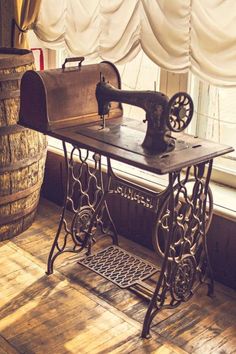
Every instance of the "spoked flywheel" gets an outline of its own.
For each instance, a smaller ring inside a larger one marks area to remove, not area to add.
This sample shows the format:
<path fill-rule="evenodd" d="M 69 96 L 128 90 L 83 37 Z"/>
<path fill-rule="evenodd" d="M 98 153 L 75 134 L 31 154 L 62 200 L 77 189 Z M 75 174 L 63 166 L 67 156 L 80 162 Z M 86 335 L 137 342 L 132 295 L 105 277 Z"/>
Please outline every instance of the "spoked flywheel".
<path fill-rule="evenodd" d="M 167 125 L 170 130 L 176 132 L 180 132 L 184 130 L 189 124 L 192 118 L 194 109 L 192 98 L 187 93 L 183 92 L 179 92 L 172 96 L 168 104 L 167 121 Z"/>

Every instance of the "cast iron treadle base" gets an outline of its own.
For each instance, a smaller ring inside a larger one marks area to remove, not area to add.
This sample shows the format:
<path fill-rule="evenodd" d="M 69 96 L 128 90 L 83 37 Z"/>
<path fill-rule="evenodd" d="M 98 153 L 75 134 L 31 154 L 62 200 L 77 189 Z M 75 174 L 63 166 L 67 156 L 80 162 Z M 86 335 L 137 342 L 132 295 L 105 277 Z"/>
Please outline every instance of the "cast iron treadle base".
<path fill-rule="evenodd" d="M 78 263 L 88 268 L 116 284 L 121 288 L 126 288 L 132 286 L 156 273 L 160 270 L 150 263 L 141 259 L 134 255 L 124 250 L 117 246 L 112 245 L 100 251 L 95 254 L 78 261 Z"/>

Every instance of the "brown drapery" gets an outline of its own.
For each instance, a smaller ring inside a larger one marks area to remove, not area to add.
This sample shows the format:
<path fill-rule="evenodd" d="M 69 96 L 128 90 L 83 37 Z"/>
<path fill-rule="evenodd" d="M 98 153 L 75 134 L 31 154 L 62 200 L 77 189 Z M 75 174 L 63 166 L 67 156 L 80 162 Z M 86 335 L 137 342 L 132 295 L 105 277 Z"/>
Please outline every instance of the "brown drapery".
<path fill-rule="evenodd" d="M 27 31 L 33 27 L 37 19 L 40 7 L 41 0 L 14 0 L 14 16 L 13 23 L 12 42 L 12 46 L 16 48 L 28 48 Z"/>

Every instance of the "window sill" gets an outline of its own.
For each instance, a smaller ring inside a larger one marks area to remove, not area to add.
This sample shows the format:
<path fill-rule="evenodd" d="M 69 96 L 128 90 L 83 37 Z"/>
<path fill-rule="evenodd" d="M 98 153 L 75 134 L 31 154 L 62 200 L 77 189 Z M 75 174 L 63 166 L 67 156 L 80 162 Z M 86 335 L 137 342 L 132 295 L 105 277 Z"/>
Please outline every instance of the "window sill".
<path fill-rule="evenodd" d="M 214 182 L 211 182 L 210 185 L 211 188 L 213 193 L 214 207 L 214 212 L 215 214 L 236 222 L 236 189 Z"/>

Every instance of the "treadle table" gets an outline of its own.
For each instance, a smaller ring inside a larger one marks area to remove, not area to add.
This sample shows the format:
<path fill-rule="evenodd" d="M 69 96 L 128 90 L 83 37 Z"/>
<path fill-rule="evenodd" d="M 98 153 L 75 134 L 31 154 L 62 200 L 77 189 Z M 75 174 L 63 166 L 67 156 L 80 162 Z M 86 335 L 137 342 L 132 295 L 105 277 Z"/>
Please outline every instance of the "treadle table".
<path fill-rule="evenodd" d="M 152 320 L 161 309 L 172 308 L 189 299 L 198 285 L 209 278 L 208 287 L 209 294 L 213 294 L 213 281 L 206 243 L 206 232 L 209 227 L 212 215 L 212 196 L 209 186 L 213 158 L 233 150 L 229 147 L 185 135 L 178 135 L 175 145 L 175 149 L 170 152 L 154 154 L 148 153 L 142 146 L 149 147 L 148 151 L 168 151 L 162 147 L 173 146 L 173 138 L 169 133 L 166 125 L 168 120 L 173 132 L 179 131 L 187 125 L 184 117 L 192 119 L 193 107 L 190 103 L 185 106 L 186 93 L 174 95 L 167 103 L 167 96 L 161 93 L 131 93 L 120 90 L 116 101 L 117 89 L 121 89 L 121 81 L 119 73 L 114 64 L 107 62 L 89 65 L 81 65 L 84 58 L 67 58 L 61 69 L 49 70 L 37 72 L 29 70 L 22 76 L 21 89 L 20 124 L 62 140 L 67 172 L 67 183 L 63 210 L 57 232 L 49 255 L 47 273 L 52 274 L 55 259 L 64 252 L 81 253 L 80 263 L 123 288 L 130 288 L 150 299 L 143 325 L 142 337 L 148 337 Z M 154 248 L 162 260 L 160 269 L 121 249 L 118 245 L 118 235 L 108 207 L 108 198 L 117 195 L 140 205 L 151 212 L 153 216 L 152 239 Z M 162 191 L 149 190 L 117 176 L 112 167 L 112 159 L 157 174 L 168 174 L 168 186 Z M 121 101 L 140 106 L 146 111 L 147 132 L 144 140 L 146 126 L 143 122 L 123 117 Z M 111 235 L 112 244 L 106 249 L 93 254 L 93 245 L 99 234 Z M 99 95 L 97 89 L 106 86 L 108 81 L 115 88 L 113 99 Z M 78 67 L 65 68 L 67 61 L 79 61 Z M 106 115 L 110 109 L 102 130 L 100 115 Z M 149 280 L 155 278 L 155 288 L 150 287 Z M 142 100 L 147 97 L 155 97 L 154 101 Z M 178 107 L 172 106 L 173 97 Z M 102 166 L 104 158 L 107 162 Z M 99 97 L 103 100 L 98 104 Z M 177 115 L 178 119 L 172 120 Z"/>
<path fill-rule="evenodd" d="M 177 141 L 175 151 L 153 155 L 145 152 L 139 143 L 143 135 L 142 129 L 137 125 L 137 121 L 127 118 L 119 118 L 108 121 L 105 132 L 98 129 L 98 123 L 90 123 L 70 128 L 53 130 L 49 135 L 62 140 L 67 172 L 67 185 L 63 211 L 56 236 L 49 255 L 47 275 L 52 273 L 55 259 L 64 252 L 85 252 L 79 263 L 113 282 L 122 288 L 131 288 L 151 298 L 143 324 L 142 337 L 149 337 L 151 321 L 162 308 L 173 308 L 190 298 L 199 284 L 208 279 L 208 295 L 213 294 L 213 281 L 206 242 L 206 233 L 212 217 L 212 195 L 209 186 L 213 158 L 231 151 L 231 148 L 184 134 Z M 117 194 L 127 199 L 127 193 L 132 202 L 140 204 L 152 212 L 154 221 L 152 238 L 154 250 L 162 257 L 161 269 L 119 248 L 117 232 L 108 208 L 107 199 L 111 194 Z M 113 170 L 111 160 L 113 159 L 157 174 L 168 174 L 168 186 L 161 192 L 152 191 L 117 176 Z M 95 254 L 91 252 L 98 232 L 111 236 L 112 242 L 111 246 Z M 155 289 L 151 289 L 145 281 L 155 274 L 159 274 Z M 102 171 L 101 158 L 106 159 L 105 180 Z M 66 212 L 68 208 L 72 211 L 73 217 L 67 221 Z M 73 201 L 75 190 L 79 200 Z M 92 151 L 92 162 L 88 157 Z M 67 142 L 71 147 L 69 153 Z"/>

